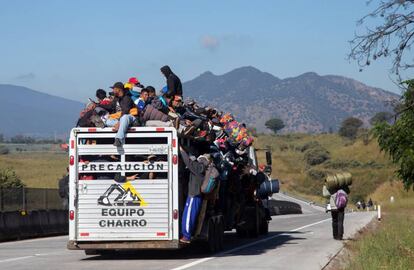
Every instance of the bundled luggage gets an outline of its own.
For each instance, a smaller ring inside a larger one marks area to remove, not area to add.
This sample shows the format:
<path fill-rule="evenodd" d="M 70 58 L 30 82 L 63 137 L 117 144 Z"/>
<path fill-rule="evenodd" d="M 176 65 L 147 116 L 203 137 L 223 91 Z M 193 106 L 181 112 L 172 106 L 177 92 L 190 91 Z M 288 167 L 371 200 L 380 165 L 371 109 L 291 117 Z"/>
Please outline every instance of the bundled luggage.
<path fill-rule="evenodd" d="M 328 175 L 325 180 L 325 182 L 326 186 L 329 191 L 333 191 L 338 190 L 345 187 L 352 185 L 352 175 L 348 172 L 341 172 L 343 173 L 338 173 L 334 175 Z"/>
<path fill-rule="evenodd" d="M 229 113 L 226 113 L 221 117 L 220 122 L 223 126 L 223 128 L 228 137 L 227 141 L 233 146 L 238 148 L 238 149 L 242 151 L 248 147 L 253 143 L 253 139 L 252 137 L 248 135 L 247 129 L 244 124 L 242 124 L 235 120 L 233 116 Z"/>

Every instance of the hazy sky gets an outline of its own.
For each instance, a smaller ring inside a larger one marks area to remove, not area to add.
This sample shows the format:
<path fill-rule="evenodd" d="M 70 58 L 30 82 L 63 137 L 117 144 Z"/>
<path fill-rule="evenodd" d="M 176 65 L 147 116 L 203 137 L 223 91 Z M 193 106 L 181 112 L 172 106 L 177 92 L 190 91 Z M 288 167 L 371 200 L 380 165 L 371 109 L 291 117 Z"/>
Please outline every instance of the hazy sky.
<path fill-rule="evenodd" d="M 41 0 L 37 1 L 0 0 L 0 82 L 26 86 L 40 91 L 81 101 L 93 96 L 96 88 L 106 88 L 116 81 L 124 81 L 135 75 L 146 85 L 163 86 L 164 80 L 158 68 L 167 63 L 183 81 L 189 80 L 208 70 L 219 75 L 238 67 L 250 65 L 281 78 L 296 76 L 309 71 L 314 71 L 322 75 L 335 74 L 354 78 L 367 84 L 399 92 L 388 76 L 389 62 L 376 62 L 363 72 L 359 72 L 356 63 L 347 61 L 346 56 L 350 48 L 348 41 L 353 37 L 358 19 L 374 8 L 374 4 L 368 5 L 362 0 L 245 1 L 153 1 L 74 1 Z"/>

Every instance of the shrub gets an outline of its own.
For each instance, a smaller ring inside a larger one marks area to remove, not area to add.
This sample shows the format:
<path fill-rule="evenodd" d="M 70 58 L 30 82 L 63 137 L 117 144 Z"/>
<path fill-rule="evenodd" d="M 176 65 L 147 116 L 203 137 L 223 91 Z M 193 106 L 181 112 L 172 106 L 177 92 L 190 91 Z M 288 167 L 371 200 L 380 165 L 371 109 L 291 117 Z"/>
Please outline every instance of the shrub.
<path fill-rule="evenodd" d="M 305 153 L 304 157 L 307 164 L 311 166 L 317 165 L 322 163 L 331 158 L 329 153 L 325 148 L 321 147 L 315 147 L 317 148 L 312 148 L 307 150 Z"/>
<path fill-rule="evenodd" d="M 279 148 L 281 152 L 289 150 L 289 146 L 286 144 L 281 144 L 280 143 Z"/>
<path fill-rule="evenodd" d="M 1 169 L 0 172 L 0 187 L 3 188 L 19 188 L 24 186 L 24 184 L 21 180 L 12 169 L 8 168 L 6 169 Z"/>
<path fill-rule="evenodd" d="M 8 148 L 4 146 L 0 146 L 0 155 L 5 155 L 9 154 L 9 149 Z"/>
<path fill-rule="evenodd" d="M 303 145 L 300 149 L 301 152 L 304 152 L 309 149 L 313 148 L 317 148 L 322 147 L 319 142 L 315 141 L 311 141 Z"/>
<path fill-rule="evenodd" d="M 337 169 L 354 168 L 361 167 L 363 164 L 360 162 L 356 160 L 344 160 L 341 159 L 337 160 L 331 160 L 327 161 L 324 165 L 325 168 Z"/>
<path fill-rule="evenodd" d="M 325 171 L 314 169 L 313 170 L 312 168 L 307 171 L 307 175 L 312 179 L 317 180 L 323 180 L 326 176 L 326 171 Z"/>

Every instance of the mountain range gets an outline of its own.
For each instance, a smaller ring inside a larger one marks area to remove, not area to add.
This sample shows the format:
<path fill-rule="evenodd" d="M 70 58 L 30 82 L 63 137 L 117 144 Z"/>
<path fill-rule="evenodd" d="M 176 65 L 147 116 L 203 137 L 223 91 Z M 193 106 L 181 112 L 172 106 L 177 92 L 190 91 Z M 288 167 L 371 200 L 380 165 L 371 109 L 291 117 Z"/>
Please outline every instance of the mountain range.
<path fill-rule="evenodd" d="M 312 133 L 332 131 L 337 130 L 344 119 L 351 116 L 358 117 L 367 124 L 369 120 L 375 113 L 383 111 L 392 111 L 391 102 L 399 98 L 399 95 L 377 88 L 368 86 L 356 80 L 336 75 L 321 76 L 313 72 L 308 72 L 296 77 L 280 79 L 269 73 L 263 72 L 253 67 L 240 67 L 222 75 L 216 75 L 210 72 L 206 72 L 192 80 L 185 83 L 183 87 L 186 96 L 193 97 L 205 103 L 217 107 L 222 110 L 232 112 L 237 118 L 260 131 L 266 131 L 265 122 L 270 119 L 276 117 L 282 119 L 286 125 L 282 132 L 301 132 Z"/>
<path fill-rule="evenodd" d="M 332 75 L 321 76 L 313 72 L 306 73 L 296 77 L 281 79 L 250 66 L 238 68 L 222 75 L 216 75 L 211 72 L 206 72 L 191 80 L 183 83 L 184 96 L 192 98 L 203 104 L 216 107 L 221 110 L 233 113 L 239 121 L 244 122 L 249 126 L 254 127 L 259 131 L 266 131 L 265 122 L 270 119 L 276 117 L 282 119 L 286 126 L 282 132 L 298 132 L 315 133 L 338 129 L 342 120 L 350 116 L 358 117 L 366 123 L 375 113 L 383 111 L 391 111 L 390 102 L 399 98 L 399 95 L 377 88 L 371 87 L 352 79 L 340 76 Z M 0 112 L 3 117 L 0 132 L 9 137 L 18 134 L 42 137 L 65 136 L 75 124 L 80 111 L 84 107 L 83 103 L 47 94 L 24 87 L 5 84 L 0 84 L 0 92 L 2 96 L 2 104 Z"/>
<path fill-rule="evenodd" d="M 70 130 L 76 123 L 79 113 L 84 106 L 81 102 L 74 101 L 60 97 L 55 96 L 36 91 L 25 87 L 5 84 L 0 84 L 0 92 L 2 99 L 0 110 L 2 117 L 2 124 L 0 127 L 0 133 L 10 137 L 18 134 L 28 136 L 53 138 L 55 135 L 60 138 L 64 138 L 68 136 Z"/>

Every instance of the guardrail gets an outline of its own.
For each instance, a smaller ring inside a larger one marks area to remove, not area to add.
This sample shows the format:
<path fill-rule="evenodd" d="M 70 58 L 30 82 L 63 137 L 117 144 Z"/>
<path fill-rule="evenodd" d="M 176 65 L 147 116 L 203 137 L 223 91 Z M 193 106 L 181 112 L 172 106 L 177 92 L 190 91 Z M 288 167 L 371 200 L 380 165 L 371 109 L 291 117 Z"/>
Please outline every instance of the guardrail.
<path fill-rule="evenodd" d="M 324 208 L 327 206 L 321 203 L 315 202 L 310 200 L 294 194 L 288 193 L 290 192 L 282 191 L 284 192 L 280 192 L 280 194 L 288 196 L 295 199 L 303 202 L 308 204 L 318 206 Z"/>
<path fill-rule="evenodd" d="M 58 189 L 16 188 L 0 188 L 0 241 L 20 239 L 35 237 L 64 234 L 68 234 L 68 212 L 66 208 L 67 202 L 59 197 Z"/>
<path fill-rule="evenodd" d="M 267 205 L 271 215 L 277 215 L 298 214 L 302 214 L 302 209 L 300 205 L 300 204 L 294 202 L 288 201 L 277 200 L 271 199 L 273 200 L 268 200 Z"/>

